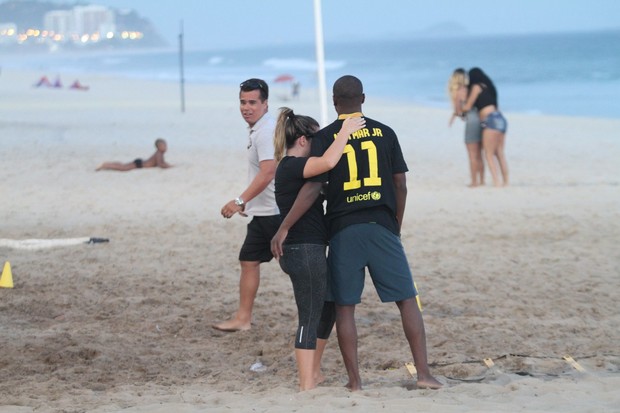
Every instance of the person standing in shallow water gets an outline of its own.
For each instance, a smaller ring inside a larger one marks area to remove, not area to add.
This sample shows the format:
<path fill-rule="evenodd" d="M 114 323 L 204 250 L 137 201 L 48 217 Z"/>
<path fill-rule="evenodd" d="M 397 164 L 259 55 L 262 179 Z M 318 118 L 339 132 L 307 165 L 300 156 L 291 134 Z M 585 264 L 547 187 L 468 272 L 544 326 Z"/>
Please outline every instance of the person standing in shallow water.
<path fill-rule="evenodd" d="M 391 128 L 362 114 L 362 108 L 365 98 L 361 81 L 353 76 L 343 76 L 333 84 L 333 102 L 339 119 L 314 134 L 311 156 L 321 156 L 333 142 L 334 136 L 341 128 L 344 120 L 351 117 L 364 116 L 366 127 L 354 133 L 345 148 L 344 154 L 335 167 L 325 174 L 312 178 L 302 187 L 289 215 L 299 216 L 309 209 L 315 199 L 307 194 L 318 194 L 323 183 L 329 182 L 326 193 L 327 207 L 326 217 L 328 225 L 330 282 L 336 305 L 336 320 L 338 341 L 349 379 L 347 387 L 354 391 L 362 389 L 357 350 L 357 331 L 355 321 L 355 306 L 360 303 L 367 267 L 382 302 L 395 302 L 400 312 L 403 327 L 417 370 L 417 388 L 442 388 L 442 384 L 432 376 L 428 367 L 425 330 L 422 316 L 415 299 L 417 294 L 404 250 L 399 237 L 404 215 L 407 191 L 405 174 L 408 170 L 396 135 Z M 281 244 L 282 240 L 278 239 L 271 242 Z"/>
<path fill-rule="evenodd" d="M 504 151 L 507 126 L 507 121 L 499 110 L 498 105 L 498 98 L 496 89 L 490 78 L 479 68 L 472 68 L 469 72 L 469 83 L 467 100 L 461 111 L 466 112 L 475 107 L 478 111 L 482 129 L 482 143 L 486 161 L 492 177 L 494 187 L 509 186 L 509 175 L 508 166 Z M 502 176 L 502 182 L 499 178 L 498 165 Z"/>
<path fill-rule="evenodd" d="M 270 247 L 270 241 L 277 230 L 281 221 L 274 193 L 274 177 L 276 168 L 273 143 L 275 127 L 275 120 L 268 112 L 269 87 L 262 79 L 251 78 L 240 84 L 239 98 L 241 115 L 248 125 L 249 139 L 247 147 L 248 155 L 248 187 L 234 199 L 226 203 L 221 210 L 221 215 L 228 219 L 236 214 L 253 217 L 247 227 L 246 237 L 239 253 L 241 271 L 239 285 L 239 303 L 238 310 L 231 319 L 211 326 L 219 331 L 232 332 L 251 329 L 253 306 L 260 282 L 260 264 L 274 259 Z"/>

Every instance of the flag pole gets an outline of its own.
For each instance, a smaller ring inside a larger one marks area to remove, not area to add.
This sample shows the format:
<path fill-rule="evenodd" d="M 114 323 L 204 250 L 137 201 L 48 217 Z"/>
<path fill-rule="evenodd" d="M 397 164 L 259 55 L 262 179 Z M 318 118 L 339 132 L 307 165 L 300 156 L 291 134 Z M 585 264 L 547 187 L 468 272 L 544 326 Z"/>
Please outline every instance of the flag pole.
<path fill-rule="evenodd" d="M 183 53 L 184 55 L 183 40 L 184 34 L 183 23 L 182 19 L 180 23 L 179 46 L 179 56 L 180 78 L 180 85 L 181 107 L 181 112 L 184 113 L 185 111 L 185 93 L 184 86 L 185 82 L 184 73 L 184 58 Z"/>
<path fill-rule="evenodd" d="M 315 30 L 315 41 L 317 65 L 318 83 L 319 94 L 321 114 L 321 127 L 326 126 L 328 121 L 327 106 L 326 78 L 325 73 L 324 41 L 323 36 L 322 14 L 321 7 L 321 0 L 314 0 Z"/>

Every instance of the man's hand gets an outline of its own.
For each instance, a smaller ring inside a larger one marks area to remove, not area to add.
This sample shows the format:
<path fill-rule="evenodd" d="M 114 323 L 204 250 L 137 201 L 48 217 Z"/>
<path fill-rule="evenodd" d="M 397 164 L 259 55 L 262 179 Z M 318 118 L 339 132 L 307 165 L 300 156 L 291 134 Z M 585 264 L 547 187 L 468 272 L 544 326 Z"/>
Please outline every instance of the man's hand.
<path fill-rule="evenodd" d="M 275 259 L 278 260 L 283 254 L 283 250 L 282 246 L 288 234 L 288 229 L 280 228 L 273 237 L 271 241 L 271 251 Z"/>
<path fill-rule="evenodd" d="M 243 212 L 244 210 L 243 206 L 240 206 L 236 205 L 235 200 L 232 200 L 225 204 L 223 208 L 222 206 L 221 213 L 224 218 L 230 218 L 236 213 L 237 213 L 242 216 L 246 216 L 248 215 Z"/>

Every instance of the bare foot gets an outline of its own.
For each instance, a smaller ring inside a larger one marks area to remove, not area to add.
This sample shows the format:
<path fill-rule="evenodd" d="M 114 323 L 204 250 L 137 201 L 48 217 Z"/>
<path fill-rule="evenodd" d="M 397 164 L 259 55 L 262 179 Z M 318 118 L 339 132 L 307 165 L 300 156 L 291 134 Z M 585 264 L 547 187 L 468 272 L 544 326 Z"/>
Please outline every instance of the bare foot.
<path fill-rule="evenodd" d="M 323 374 L 319 373 L 319 374 L 315 376 L 315 384 L 318 385 L 322 383 L 326 380 L 325 376 Z"/>
<path fill-rule="evenodd" d="M 246 331 L 251 329 L 251 323 L 247 323 L 241 322 L 236 319 L 232 319 L 219 324 L 212 325 L 213 328 L 222 331 L 227 332 Z"/>
<path fill-rule="evenodd" d="M 315 389 L 317 387 L 315 382 L 314 384 L 306 385 L 300 385 L 299 387 L 299 391 L 302 392 Z"/>
<path fill-rule="evenodd" d="M 430 376 L 429 378 L 423 379 L 418 378 L 417 382 L 416 384 L 418 389 L 432 389 L 434 390 L 439 389 L 443 387 L 443 384 L 434 378 L 435 377 Z"/>
<path fill-rule="evenodd" d="M 349 382 L 344 386 L 348 389 L 353 392 L 356 391 L 362 390 L 361 384 L 357 384 L 354 386 Z"/>

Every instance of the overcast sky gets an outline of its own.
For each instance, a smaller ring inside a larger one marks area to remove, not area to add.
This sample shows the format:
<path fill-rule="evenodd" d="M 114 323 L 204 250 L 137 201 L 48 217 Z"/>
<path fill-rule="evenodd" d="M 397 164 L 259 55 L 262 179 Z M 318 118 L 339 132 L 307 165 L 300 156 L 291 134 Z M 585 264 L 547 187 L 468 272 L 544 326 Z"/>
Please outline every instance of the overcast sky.
<path fill-rule="evenodd" d="M 427 31 L 437 25 L 452 23 L 462 26 L 468 34 L 479 35 L 571 31 L 587 31 L 605 29 L 620 29 L 620 0 L 423 0 L 322 0 L 324 36 L 326 41 L 365 39 L 372 37 L 396 36 Z M 180 21 L 184 22 L 186 48 L 216 49 L 240 47 L 246 45 L 300 42 L 314 42 L 313 0 L 91 0 L 93 4 L 100 4 L 120 8 L 131 8 L 152 21 L 164 38 L 172 45 L 177 45 Z"/>

